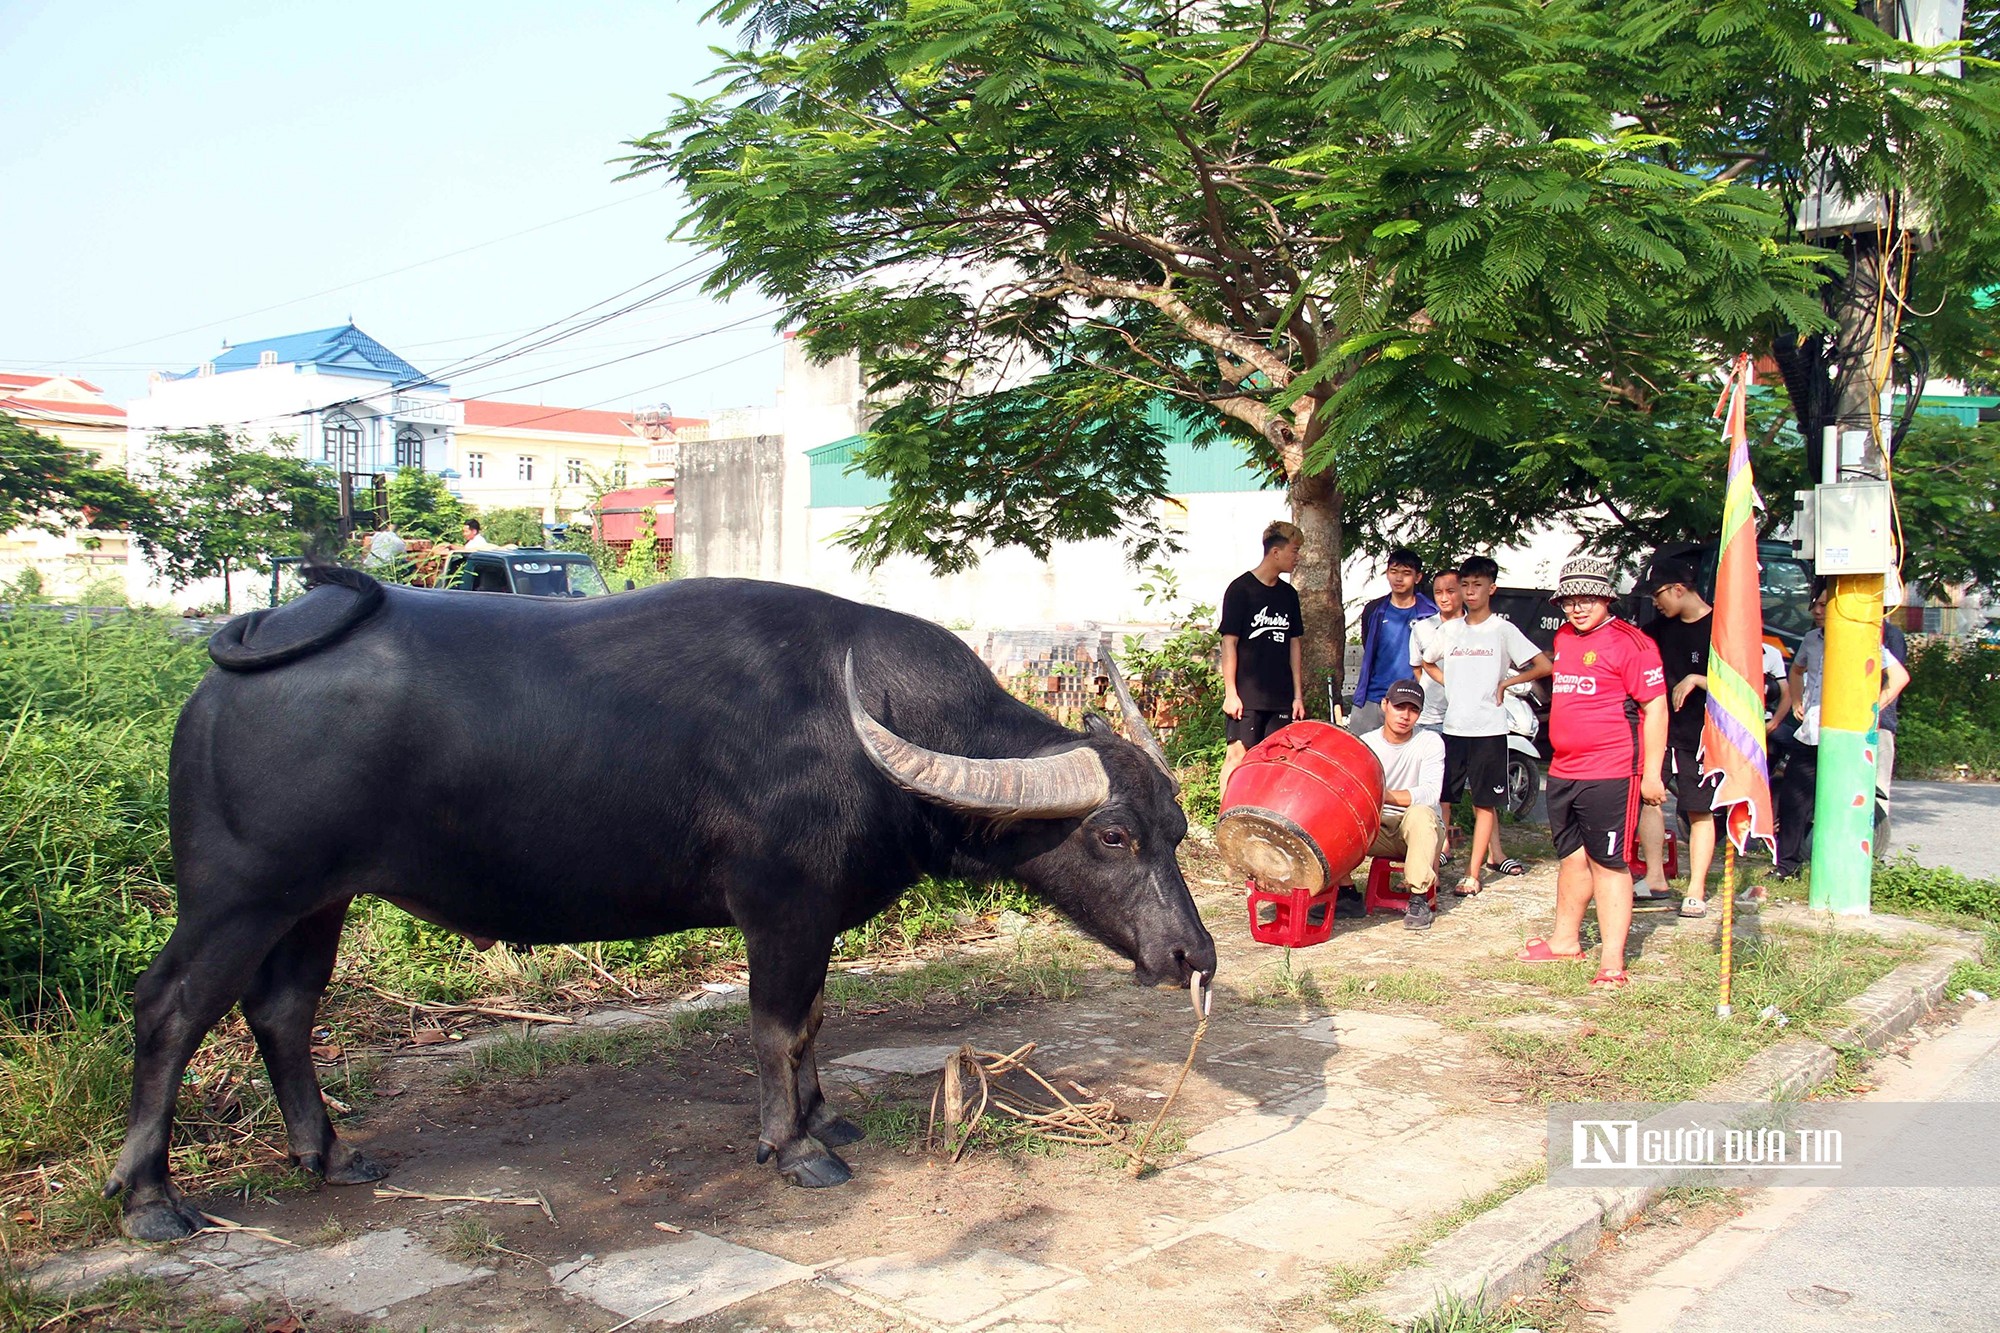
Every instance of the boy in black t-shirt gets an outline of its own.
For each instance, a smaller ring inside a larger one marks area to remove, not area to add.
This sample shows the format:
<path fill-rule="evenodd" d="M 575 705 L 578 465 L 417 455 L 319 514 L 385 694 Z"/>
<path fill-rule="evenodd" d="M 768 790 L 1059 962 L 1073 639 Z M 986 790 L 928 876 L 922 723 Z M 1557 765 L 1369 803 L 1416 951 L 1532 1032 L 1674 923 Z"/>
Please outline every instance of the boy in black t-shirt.
<path fill-rule="evenodd" d="M 1716 826 L 1711 807 L 1721 774 L 1703 778 L 1701 745 L 1706 705 L 1707 668 L 1713 627 L 1712 609 L 1695 587 L 1698 580 L 1693 566 L 1682 559 L 1655 559 L 1642 586 L 1661 615 L 1643 628 L 1658 644 L 1669 694 L 1668 748 L 1662 776 L 1675 795 L 1683 825 L 1688 829 L 1688 885 L 1679 911 L 1683 917 L 1700 917 L 1706 914 L 1706 881 L 1715 848 Z M 1641 811 L 1640 834 L 1647 870 L 1645 884 L 1634 893 L 1636 902 L 1666 898 L 1668 888 L 1663 862 L 1665 823 L 1662 807 L 1648 806 Z"/>
<path fill-rule="evenodd" d="M 1289 722 L 1306 717 L 1303 690 L 1302 616 L 1297 592 L 1279 576 L 1291 573 L 1298 563 L 1302 533 L 1293 523 L 1274 522 L 1263 531 L 1263 558 L 1256 567 L 1235 579 L 1224 593 L 1219 624 L 1227 749 L 1220 776 L 1219 788 L 1225 801 L 1229 780 L 1246 751 Z"/>

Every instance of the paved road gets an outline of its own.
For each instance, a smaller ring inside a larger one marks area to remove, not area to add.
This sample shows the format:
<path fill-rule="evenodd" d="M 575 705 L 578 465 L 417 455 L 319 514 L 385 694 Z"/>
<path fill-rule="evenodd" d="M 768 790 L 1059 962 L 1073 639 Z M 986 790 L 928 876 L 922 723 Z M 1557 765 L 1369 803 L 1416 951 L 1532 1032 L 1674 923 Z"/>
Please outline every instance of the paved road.
<path fill-rule="evenodd" d="M 1919 1333 L 1951 1333 L 1995 1329 L 2000 1267 L 1992 1249 L 2000 1228 L 2000 1189 L 1961 1188 L 1767 1190 L 1767 1199 L 1729 1228 L 1705 1238 L 1649 1286 L 1629 1295 L 1609 1324 L 1620 1333 L 1782 1333 L 1891 1328 Z M 1884 1062 L 1882 1085 L 1868 1101 L 2000 1101 L 2000 1005 L 1985 1005 L 1952 1030 L 1919 1046 L 1906 1062 Z M 1947 1152 L 1987 1153 L 1991 1144 L 1940 1145 Z"/>
<path fill-rule="evenodd" d="M 2000 784 L 1897 781 L 1895 785 L 1890 845 L 1892 854 L 1910 851 L 1923 866 L 1947 867 L 1977 877 L 2000 877 Z"/>

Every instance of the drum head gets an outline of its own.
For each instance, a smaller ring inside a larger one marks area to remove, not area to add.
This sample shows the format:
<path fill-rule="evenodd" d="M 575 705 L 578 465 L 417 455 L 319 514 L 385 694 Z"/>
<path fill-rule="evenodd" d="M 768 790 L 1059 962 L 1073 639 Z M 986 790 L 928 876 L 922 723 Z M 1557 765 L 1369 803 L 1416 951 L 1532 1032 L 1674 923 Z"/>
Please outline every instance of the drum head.
<path fill-rule="evenodd" d="M 1319 848 L 1297 823 L 1277 811 L 1251 806 L 1234 806 L 1223 812 L 1216 828 L 1217 849 L 1235 873 L 1268 891 L 1303 889 L 1314 894 L 1329 886 L 1330 869 Z"/>

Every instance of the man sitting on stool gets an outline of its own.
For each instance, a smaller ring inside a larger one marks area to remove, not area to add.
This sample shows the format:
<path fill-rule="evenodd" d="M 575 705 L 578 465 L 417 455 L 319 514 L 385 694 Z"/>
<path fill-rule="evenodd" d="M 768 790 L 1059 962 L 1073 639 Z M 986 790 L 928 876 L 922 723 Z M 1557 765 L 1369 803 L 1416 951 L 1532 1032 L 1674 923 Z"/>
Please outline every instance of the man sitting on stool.
<path fill-rule="evenodd" d="M 1422 687 L 1411 678 L 1390 685 L 1383 699 L 1383 726 L 1360 737 L 1383 765 L 1385 790 L 1381 827 L 1369 850 L 1370 857 L 1386 857 L 1402 861 L 1404 887 L 1410 896 L 1404 925 L 1411 930 L 1429 929 L 1435 914 L 1427 898 L 1435 887 L 1443 824 L 1439 802 L 1443 784 L 1445 753 L 1443 738 L 1436 732 L 1416 729 L 1426 699 Z"/>

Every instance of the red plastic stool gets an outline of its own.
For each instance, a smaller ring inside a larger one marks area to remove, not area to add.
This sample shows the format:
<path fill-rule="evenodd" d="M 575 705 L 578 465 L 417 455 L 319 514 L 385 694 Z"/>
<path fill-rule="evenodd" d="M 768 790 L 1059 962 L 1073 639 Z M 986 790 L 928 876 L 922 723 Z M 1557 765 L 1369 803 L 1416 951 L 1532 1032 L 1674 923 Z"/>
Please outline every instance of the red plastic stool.
<path fill-rule="evenodd" d="M 1664 868 L 1668 879 L 1677 878 L 1681 873 L 1677 850 L 1677 835 L 1673 828 L 1666 829 L 1663 851 Z M 1628 856 L 1628 868 L 1635 879 L 1642 879 L 1647 872 L 1647 864 L 1635 846 L 1634 854 Z"/>
<path fill-rule="evenodd" d="M 1391 888 L 1393 871 L 1403 869 L 1403 863 L 1386 857 L 1374 857 L 1371 865 L 1364 893 L 1364 914 L 1372 914 L 1378 910 L 1404 914 L 1407 910 L 1410 894 Z M 1425 896 L 1434 909 L 1436 904 L 1436 889 L 1434 885 Z"/>
<path fill-rule="evenodd" d="M 1273 892 L 1263 890 L 1253 881 L 1248 882 L 1248 910 L 1250 933 L 1257 942 L 1288 947 L 1303 947 L 1326 942 L 1333 932 L 1336 889 L 1330 888 L 1314 893 L 1301 889 Z M 1271 908 L 1269 919 L 1264 919 L 1264 907 Z"/>

